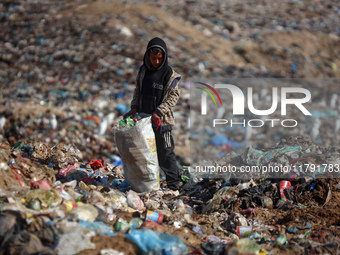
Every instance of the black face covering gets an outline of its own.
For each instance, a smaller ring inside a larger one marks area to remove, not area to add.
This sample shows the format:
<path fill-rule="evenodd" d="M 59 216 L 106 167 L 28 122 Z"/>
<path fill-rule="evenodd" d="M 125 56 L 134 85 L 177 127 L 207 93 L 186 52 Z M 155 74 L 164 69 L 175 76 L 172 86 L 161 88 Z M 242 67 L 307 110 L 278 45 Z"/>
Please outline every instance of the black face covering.
<path fill-rule="evenodd" d="M 149 41 L 144 57 L 143 62 L 146 67 L 146 71 L 142 83 L 142 107 L 141 111 L 145 113 L 152 114 L 155 110 L 161 103 L 163 99 L 165 92 L 165 87 L 169 80 L 172 74 L 172 69 L 168 66 L 168 62 L 167 49 L 165 42 L 161 39 L 156 37 Z M 161 65 L 156 69 L 151 69 L 151 63 L 149 57 L 149 51 L 153 48 L 159 48 L 163 53 L 163 61 Z"/>

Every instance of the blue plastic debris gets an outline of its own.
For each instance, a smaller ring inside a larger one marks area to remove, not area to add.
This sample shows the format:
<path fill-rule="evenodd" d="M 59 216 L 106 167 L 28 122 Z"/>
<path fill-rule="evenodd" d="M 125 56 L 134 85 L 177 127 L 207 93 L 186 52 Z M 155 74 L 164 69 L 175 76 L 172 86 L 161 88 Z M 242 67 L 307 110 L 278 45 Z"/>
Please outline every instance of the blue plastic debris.
<path fill-rule="evenodd" d="M 291 233 L 295 233 L 299 230 L 310 229 L 311 227 L 311 226 L 310 222 L 307 222 L 305 226 L 300 226 L 289 228 L 288 227 L 287 232 Z"/>
<path fill-rule="evenodd" d="M 181 249 L 182 254 L 186 254 L 187 250 L 187 247 L 179 237 L 171 235 L 164 233 L 159 233 L 149 229 L 145 228 L 139 230 L 133 230 L 132 233 L 126 235 L 126 238 L 132 241 L 137 244 L 140 249 L 142 254 L 145 255 L 152 253 L 153 254 L 175 254 L 173 250 Z"/>
<path fill-rule="evenodd" d="M 116 106 L 116 110 L 117 110 L 119 114 L 124 114 L 129 111 L 129 107 L 125 105 L 121 104 L 120 104 Z"/>
<path fill-rule="evenodd" d="M 118 189 L 118 190 L 123 192 L 131 189 L 131 186 L 124 180 L 120 185 Z"/>
<path fill-rule="evenodd" d="M 289 233 L 296 233 L 298 230 L 298 228 L 294 227 L 292 228 L 288 228 L 287 231 Z"/>
<path fill-rule="evenodd" d="M 316 183 L 311 183 L 309 186 L 309 190 L 313 190 L 315 187 Z"/>
<path fill-rule="evenodd" d="M 117 166 L 122 166 L 123 165 L 122 160 L 123 159 L 119 159 L 115 160 L 112 164 L 112 165 Z"/>
<path fill-rule="evenodd" d="M 103 235 L 107 235 L 114 236 L 118 234 L 112 232 L 112 227 L 111 227 L 104 223 L 100 221 L 90 222 L 82 220 L 79 220 L 79 226 L 89 229 L 97 234 Z"/>
<path fill-rule="evenodd" d="M 319 119 L 320 118 L 334 118 L 338 117 L 338 112 L 335 110 L 310 110 L 311 115 L 312 113 L 311 117 Z"/>
<path fill-rule="evenodd" d="M 211 130 L 206 130 L 206 133 L 209 135 L 213 135 L 214 132 Z"/>
<path fill-rule="evenodd" d="M 116 95 L 116 98 L 117 100 L 122 98 L 126 93 L 125 91 L 121 91 L 117 93 L 119 94 Z"/>
<path fill-rule="evenodd" d="M 298 70 L 297 72 L 297 66 L 293 63 L 290 65 L 291 67 L 292 74 L 297 74 Z"/>
<path fill-rule="evenodd" d="M 210 144 L 214 145 L 215 146 L 220 146 L 226 144 L 228 144 L 230 142 L 228 138 L 224 135 L 223 134 L 221 135 L 217 135 L 213 136 L 210 140 Z"/>

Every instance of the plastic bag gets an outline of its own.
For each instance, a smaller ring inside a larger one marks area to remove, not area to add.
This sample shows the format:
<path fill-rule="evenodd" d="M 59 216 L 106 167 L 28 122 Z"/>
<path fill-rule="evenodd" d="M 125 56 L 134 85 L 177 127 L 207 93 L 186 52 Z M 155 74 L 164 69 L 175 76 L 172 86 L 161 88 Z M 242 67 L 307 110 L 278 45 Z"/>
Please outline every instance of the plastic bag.
<path fill-rule="evenodd" d="M 80 220 L 79 221 L 78 227 L 79 226 L 89 229 L 94 232 L 97 234 L 95 235 L 101 234 L 99 235 L 104 235 L 107 233 L 112 233 L 112 227 L 111 227 L 104 223 L 99 221 L 91 222 Z"/>
<path fill-rule="evenodd" d="M 38 200 L 41 202 L 41 206 L 44 208 L 48 208 L 50 207 L 52 208 L 57 206 L 61 204 L 62 202 L 62 198 L 61 198 L 56 190 L 52 189 L 48 190 L 39 189 L 35 190 L 31 190 L 27 192 L 26 197 L 26 201 L 28 205 L 32 200 Z"/>
<path fill-rule="evenodd" d="M 91 237 L 96 233 L 92 232 L 88 233 L 88 230 L 85 228 L 79 227 L 74 229 L 74 232 L 69 233 L 62 235 L 59 236 L 58 244 L 55 250 L 57 254 L 68 254 L 70 255 L 77 254 L 83 250 L 88 249 L 95 249 L 96 245 L 95 244 L 91 242 Z"/>
<path fill-rule="evenodd" d="M 134 209 L 138 209 L 136 210 L 142 209 L 144 208 L 144 204 L 137 193 L 131 190 L 127 193 L 127 200 L 128 206 Z"/>
<path fill-rule="evenodd" d="M 116 144 L 122 158 L 125 180 L 132 188 L 134 190 L 138 192 L 148 192 L 152 190 L 159 190 L 159 168 L 155 138 L 151 123 L 151 117 L 146 117 L 136 122 L 135 126 L 127 126 L 125 127 L 117 126 L 114 131 Z"/>
<path fill-rule="evenodd" d="M 71 210 L 67 213 L 68 215 L 75 219 L 79 219 L 80 220 L 94 222 L 98 215 L 98 211 L 93 205 L 89 204 L 84 204 L 82 205 L 78 205 L 75 209 Z"/>
<path fill-rule="evenodd" d="M 149 254 L 151 252 L 157 252 L 161 251 L 165 254 L 186 254 L 187 250 L 187 247 L 179 237 L 171 235 L 164 233 L 159 233 L 149 229 L 145 228 L 139 230 L 135 230 L 131 233 L 126 235 L 126 238 L 136 243 L 140 249 L 143 255 Z"/>
<path fill-rule="evenodd" d="M 95 190 L 91 190 L 89 193 L 89 195 L 87 199 L 87 202 L 91 204 L 105 204 L 105 202 L 106 202 L 104 197 L 100 192 Z"/>
<path fill-rule="evenodd" d="M 127 209 L 128 207 L 127 200 L 124 194 L 124 193 L 121 192 L 117 190 L 111 190 L 105 195 L 106 203 L 109 204 L 110 204 L 111 208 L 114 209 Z"/>

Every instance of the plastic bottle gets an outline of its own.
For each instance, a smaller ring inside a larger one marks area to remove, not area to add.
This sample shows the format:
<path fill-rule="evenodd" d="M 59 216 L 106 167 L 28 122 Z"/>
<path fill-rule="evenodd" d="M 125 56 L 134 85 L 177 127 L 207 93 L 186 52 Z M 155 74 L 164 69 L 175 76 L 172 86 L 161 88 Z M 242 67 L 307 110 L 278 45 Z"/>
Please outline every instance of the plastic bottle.
<path fill-rule="evenodd" d="M 34 199 L 30 201 L 28 205 L 29 208 L 34 210 L 36 211 L 40 211 L 41 209 L 41 205 L 39 200 L 38 199 Z"/>
<path fill-rule="evenodd" d="M 140 218 L 132 218 L 129 223 L 130 227 L 133 228 L 140 228 L 143 223 L 143 220 Z"/>
<path fill-rule="evenodd" d="M 195 186 L 198 182 L 199 181 L 198 177 L 194 176 L 191 176 L 189 180 L 186 184 L 184 184 L 182 188 L 184 191 L 189 190 L 195 187 Z"/>
<path fill-rule="evenodd" d="M 145 219 L 147 220 L 151 220 L 155 222 L 160 224 L 161 223 L 163 222 L 164 215 L 160 213 L 155 212 L 148 210 L 147 210 L 145 214 Z"/>
<path fill-rule="evenodd" d="M 76 205 L 70 201 L 65 201 L 61 204 L 65 207 L 66 211 L 69 211 L 76 208 Z"/>
<path fill-rule="evenodd" d="M 275 240 L 275 242 L 281 244 L 285 244 L 287 241 L 287 237 L 284 235 L 281 234 L 277 236 Z"/>
<path fill-rule="evenodd" d="M 124 120 L 120 120 L 119 123 L 119 124 L 121 127 L 125 127 L 126 126 L 126 122 Z"/>
<path fill-rule="evenodd" d="M 280 189 L 280 196 L 281 200 L 285 201 L 287 200 L 286 195 L 285 196 L 284 190 L 290 187 L 291 187 L 291 183 L 288 181 L 280 181 L 279 185 Z"/>
<path fill-rule="evenodd" d="M 132 116 L 128 116 L 126 119 L 126 122 L 127 126 L 134 126 L 135 125 L 135 121 L 130 117 Z"/>
<path fill-rule="evenodd" d="M 121 218 L 118 218 L 117 221 L 116 221 L 114 226 L 116 231 L 120 231 L 125 232 L 130 228 L 130 224 L 128 222 Z"/>
<path fill-rule="evenodd" d="M 194 211 L 192 207 L 188 206 L 187 205 L 187 210 L 190 216 L 192 216 Z"/>

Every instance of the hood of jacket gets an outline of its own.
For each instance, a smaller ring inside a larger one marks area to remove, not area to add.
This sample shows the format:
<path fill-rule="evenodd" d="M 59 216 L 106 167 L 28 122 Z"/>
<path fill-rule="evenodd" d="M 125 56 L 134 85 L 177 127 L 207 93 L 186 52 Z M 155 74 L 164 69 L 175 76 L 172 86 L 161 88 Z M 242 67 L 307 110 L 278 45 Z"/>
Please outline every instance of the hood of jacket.
<path fill-rule="evenodd" d="M 152 39 L 151 39 L 148 44 L 144 55 L 143 62 L 146 67 L 150 70 L 152 70 L 151 67 L 151 63 L 149 57 L 148 51 L 153 48 L 160 48 L 163 52 L 163 61 L 159 68 L 153 71 L 158 71 L 162 69 L 167 69 L 168 65 L 168 61 L 167 48 L 166 43 L 161 39 L 157 37 L 156 37 Z"/>

